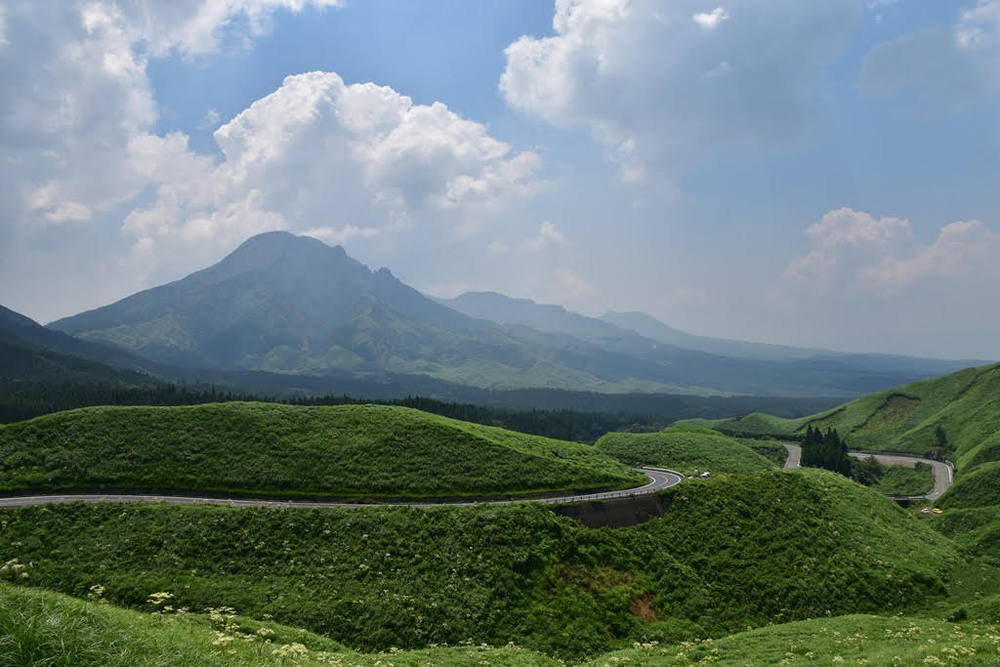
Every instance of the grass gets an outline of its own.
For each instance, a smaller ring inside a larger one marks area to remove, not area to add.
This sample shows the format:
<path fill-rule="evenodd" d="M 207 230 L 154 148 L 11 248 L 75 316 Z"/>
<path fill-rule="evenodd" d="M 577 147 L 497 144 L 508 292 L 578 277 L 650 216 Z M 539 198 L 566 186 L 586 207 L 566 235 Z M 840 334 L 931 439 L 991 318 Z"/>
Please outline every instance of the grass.
<path fill-rule="evenodd" d="M 564 664 L 547 656 L 510 645 L 498 649 L 483 645 L 362 653 L 315 634 L 268 621 L 263 622 L 216 609 L 213 613 L 144 613 L 54 593 L 0 584 L 0 666 L 50 665 L 71 667 L 236 666 L 338 665 L 342 667 L 511 666 L 555 667 Z M 600 655 L 585 663 L 589 667 L 713 664 L 725 665 L 840 664 L 905 665 L 963 664 L 976 665 L 996 664 L 1000 650 L 1000 626 L 981 623 L 956 623 L 933 619 L 899 616 L 849 615 L 779 624 L 714 639 L 678 642 L 654 641 L 636 642 L 632 647 Z M 978 606 L 996 611 L 996 600 L 988 599 Z"/>
<path fill-rule="evenodd" d="M 662 466 L 690 475 L 705 471 L 720 473 L 745 473 L 775 468 L 775 463 L 738 440 L 709 429 L 684 425 L 672 427 L 656 433 L 631 433 L 617 432 L 607 434 L 598 440 L 595 446 L 600 451 L 629 465 L 636 466 L 645 465 Z"/>
<path fill-rule="evenodd" d="M 214 666 L 233 665 L 275 666 L 284 665 L 398 666 L 451 665 L 557 665 L 555 661 L 538 654 L 515 648 L 457 647 L 373 654 L 360 654 L 322 636 L 270 622 L 263 623 L 221 611 L 211 613 L 143 613 L 54 593 L 0 584 L 0 665 L 15 667 L 30 665 L 117 667 L 184 665 Z"/>
<path fill-rule="evenodd" d="M 891 496 L 919 496 L 927 494 L 933 489 L 934 483 L 933 470 L 929 464 L 919 463 L 913 468 L 900 465 L 882 465 L 880 468 L 882 472 L 878 483 L 871 487 L 882 493 Z"/>
<path fill-rule="evenodd" d="M 262 403 L 228 403 L 172 407 L 103 407 L 72 410 L 0 427 L 0 493 L 17 494 L 80 490 L 156 491 L 290 497 L 335 497 L 340 498 L 474 496 L 633 487 L 644 482 L 643 476 L 589 446 L 464 422 L 397 406 L 352 405 L 336 406 L 292 406 Z"/>
<path fill-rule="evenodd" d="M 718 640 L 662 646 L 650 644 L 601 656 L 586 665 L 590 667 L 611 667 L 623 664 L 642 666 L 712 664 L 732 666 L 802 664 L 936 665 L 947 664 L 996 665 L 1000 656 L 1000 627 L 965 625 L 920 618 L 849 615 L 836 618 L 816 619 L 773 626 L 736 634 Z"/>
<path fill-rule="evenodd" d="M 1000 462 L 990 462 L 979 466 L 969 472 L 957 477 L 955 483 L 945 496 L 938 502 L 941 507 L 954 508 L 984 507 L 998 504 L 998 494 L 1000 494 Z"/>
<path fill-rule="evenodd" d="M 956 484 L 941 500 L 942 506 L 961 507 L 1000 505 L 1000 408 L 1000 364 L 970 368 L 939 378 L 917 382 L 866 396 L 827 411 L 799 419 L 787 419 L 759 414 L 723 420 L 692 420 L 686 423 L 714 428 L 727 433 L 798 438 L 809 425 L 837 429 L 852 449 L 911 452 L 920 455 L 937 455 L 952 459 L 956 465 Z"/>
<path fill-rule="evenodd" d="M 160 590 L 174 594 L 173 605 L 193 610 L 228 605 L 253 618 L 273 617 L 274 621 L 319 633 L 358 650 L 415 649 L 467 641 L 502 646 L 510 642 L 570 661 L 646 641 L 670 642 L 724 634 L 754 626 L 831 614 L 896 613 L 944 595 L 957 554 L 950 542 L 883 497 L 834 474 L 818 470 L 772 471 L 684 483 L 664 493 L 665 516 L 631 528 L 590 530 L 537 504 L 437 508 L 279 509 L 133 504 L 42 506 L 0 510 L 0 559 L 17 561 L 0 573 L 18 582 L 80 596 L 101 584 L 109 602 L 147 611 L 149 595 Z"/>
<path fill-rule="evenodd" d="M 739 442 L 770 461 L 779 467 L 783 467 L 789 453 L 781 442 L 771 439 L 745 438 L 737 438 Z"/>
<path fill-rule="evenodd" d="M 798 419 L 785 419 L 767 415 L 753 414 L 741 418 L 722 420 L 695 420 L 691 422 L 731 433 L 795 437 L 803 433 L 808 425 L 836 428 L 846 438 L 851 448 L 887 451 L 903 451 L 927 455 L 936 447 L 936 427 L 944 429 L 948 442 L 948 452 L 954 453 L 958 467 L 962 469 L 975 448 L 1000 431 L 1000 364 L 966 369 L 943 377 L 917 382 L 866 396 L 827 411 Z"/>

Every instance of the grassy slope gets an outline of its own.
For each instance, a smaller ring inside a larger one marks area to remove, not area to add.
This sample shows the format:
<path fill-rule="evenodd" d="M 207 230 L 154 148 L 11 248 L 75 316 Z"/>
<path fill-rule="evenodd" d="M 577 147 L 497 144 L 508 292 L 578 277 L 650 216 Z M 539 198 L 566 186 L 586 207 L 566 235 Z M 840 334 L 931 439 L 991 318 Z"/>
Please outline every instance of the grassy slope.
<path fill-rule="evenodd" d="M 927 464 L 918 464 L 918 467 L 913 468 L 897 465 L 887 465 L 881 466 L 882 476 L 873 488 L 887 495 L 894 496 L 920 496 L 928 493 L 933 489 L 934 481 L 932 468 Z"/>
<path fill-rule="evenodd" d="M 26 589 L 0 583 L 0 665 L 53 665 L 106 667 L 218 665 L 318 665 L 369 666 L 390 664 L 400 667 L 434 664 L 447 665 L 553 665 L 557 663 L 541 655 L 514 648 L 497 649 L 476 647 L 442 648 L 386 654 L 360 654 L 324 637 L 271 622 L 265 623 L 228 615 L 184 614 L 149 614 L 76 599 L 56 593 Z"/>
<path fill-rule="evenodd" d="M 703 471 L 734 473 L 754 472 L 775 467 L 774 463 L 736 439 L 708 429 L 681 424 L 655 433 L 608 433 L 597 441 L 596 446 L 598 450 L 627 464 L 635 466 L 644 465 L 664 466 L 686 474 L 692 474 Z"/>
<path fill-rule="evenodd" d="M 966 369 L 944 377 L 917 382 L 866 396 L 819 414 L 796 419 L 785 419 L 756 413 L 739 419 L 695 421 L 700 424 L 728 432 L 792 436 L 800 434 L 809 425 L 835 428 L 847 437 L 851 448 L 908 451 L 923 454 L 929 453 L 935 442 L 935 430 L 938 425 L 942 426 L 958 457 L 956 461 L 960 468 L 974 449 L 1000 430 L 1000 364 Z"/>
<path fill-rule="evenodd" d="M 241 617 L 219 619 L 200 614 L 147 614 L 67 597 L 56 593 L 26 589 L 0 584 L 0 633 L 6 638 L 0 645 L 0 665 L 25 665 L 32 664 L 123 667 L 154 665 L 315 665 L 423 667 L 427 665 L 469 666 L 476 665 L 559 665 L 544 655 L 517 648 L 455 647 L 373 654 L 356 653 L 324 637 L 270 622 L 265 623 Z M 922 618 L 852 615 L 775 625 L 714 640 L 674 644 L 654 642 L 602 655 L 587 663 L 589 667 L 611 667 L 615 665 L 684 665 L 708 663 L 726 665 L 767 665 L 803 662 L 858 664 L 926 664 L 930 655 L 947 664 L 994 664 L 1000 648 L 1000 628 L 989 625 L 956 624 Z M 219 643 L 220 633 L 238 639 Z M 294 658 L 281 656 L 294 646 Z"/>
<path fill-rule="evenodd" d="M 692 643 L 675 646 L 645 646 L 603 655 L 587 664 L 591 667 L 609 667 L 625 663 L 638 666 L 683 665 L 708 663 L 733 666 L 812 663 L 821 664 L 919 665 L 930 664 L 964 664 L 987 665 L 996 664 L 1000 650 L 1000 628 L 993 626 L 962 625 L 920 618 L 851 615 L 837 618 L 810 620 L 768 627 L 732 635 L 716 641 Z"/>
<path fill-rule="evenodd" d="M 49 415 L 0 428 L 0 491 L 10 493 L 86 489 L 156 490 L 290 496 L 449 496 L 634 486 L 644 478 L 591 447 L 462 422 L 402 407 L 369 405 L 302 407 L 259 403 L 228 403 L 173 407 L 114 407 L 86 408 Z"/>
<path fill-rule="evenodd" d="M 932 525 L 955 541 L 968 556 L 1000 564 L 1000 364 L 966 369 L 944 377 L 915 383 L 865 397 L 817 415 L 794 420 L 756 414 L 739 419 L 693 422 L 729 432 L 796 436 L 809 424 L 838 428 L 852 448 L 907 451 L 926 455 L 935 444 L 937 428 L 943 429 L 948 441 L 948 454 L 956 463 L 955 484 L 937 503 L 946 510 L 944 515 L 933 519 Z M 1000 597 L 992 602 L 1000 611 Z"/>
<path fill-rule="evenodd" d="M 687 483 L 664 494 L 669 510 L 663 517 L 632 528 L 589 530 L 538 505 L 460 507 L 423 510 L 397 508 L 290 510 L 144 505 L 77 505 L 13 509 L 0 511 L 0 555 L 28 563 L 26 583 L 82 596 L 98 583 L 112 602 L 145 609 L 148 594 L 164 590 L 176 594 L 176 605 L 196 609 L 226 605 L 259 619 L 270 613 L 277 621 L 319 632 L 359 649 L 413 648 L 467 640 L 504 646 L 508 641 L 566 658 L 595 654 L 639 640 L 669 641 L 833 613 L 894 613 L 942 594 L 956 552 L 946 540 L 881 496 L 828 472 L 806 470 L 790 472 L 775 471 Z"/>

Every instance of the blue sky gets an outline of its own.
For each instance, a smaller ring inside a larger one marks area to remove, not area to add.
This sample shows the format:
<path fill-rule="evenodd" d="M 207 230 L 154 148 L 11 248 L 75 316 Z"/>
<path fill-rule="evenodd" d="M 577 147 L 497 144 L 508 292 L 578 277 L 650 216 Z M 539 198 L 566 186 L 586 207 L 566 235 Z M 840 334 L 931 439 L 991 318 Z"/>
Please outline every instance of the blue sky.
<path fill-rule="evenodd" d="M 167 4 L 139 0 L 11 1 L 0 12 L 0 138 L 6 165 L 0 176 L 0 303 L 45 321 L 103 304 L 206 266 L 256 232 L 280 228 L 316 236 L 437 296 L 486 288 L 598 314 L 607 310 L 642 310 L 696 333 L 841 349 L 1000 359 L 1000 315 L 994 305 L 1000 272 L 1000 150 L 1000 0 L 927 3 L 916 0 L 675 0 L 492 0 L 488 1 L 182 0 Z"/>

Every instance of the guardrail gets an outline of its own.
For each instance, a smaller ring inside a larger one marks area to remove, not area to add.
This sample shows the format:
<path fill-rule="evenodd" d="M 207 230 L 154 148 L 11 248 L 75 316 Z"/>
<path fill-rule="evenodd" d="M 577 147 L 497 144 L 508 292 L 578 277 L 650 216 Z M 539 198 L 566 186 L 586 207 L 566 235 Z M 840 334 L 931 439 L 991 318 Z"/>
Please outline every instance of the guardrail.
<path fill-rule="evenodd" d="M 637 470 L 660 472 L 676 476 L 678 481 L 663 487 L 656 487 L 656 479 L 651 476 L 651 482 L 643 486 L 625 490 L 604 492 L 566 497 L 537 499 L 532 501 L 550 504 L 569 504 L 592 501 L 635 497 L 656 494 L 661 490 L 675 486 L 685 480 L 685 475 L 676 471 L 668 469 L 648 466 L 643 466 Z M 528 502 L 532 499 L 524 499 Z"/>

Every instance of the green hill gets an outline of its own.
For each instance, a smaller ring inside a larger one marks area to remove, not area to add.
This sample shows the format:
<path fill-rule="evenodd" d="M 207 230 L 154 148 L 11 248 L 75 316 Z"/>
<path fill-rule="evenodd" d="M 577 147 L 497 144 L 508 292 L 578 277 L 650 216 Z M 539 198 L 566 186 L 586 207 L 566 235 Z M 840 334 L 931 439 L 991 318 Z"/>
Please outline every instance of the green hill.
<path fill-rule="evenodd" d="M 927 455 L 939 447 L 946 454 L 953 454 L 958 468 L 993 460 L 1000 460 L 1000 364 L 970 368 L 939 378 L 912 383 L 863 397 L 822 413 L 797 419 L 786 419 L 760 414 L 725 420 L 693 420 L 689 422 L 726 432 L 753 435 L 796 436 L 802 434 L 808 425 L 824 428 L 835 427 L 854 449 L 867 449 L 904 451 Z M 939 434 L 945 437 L 939 444 Z"/>
<path fill-rule="evenodd" d="M 591 530 L 538 504 L 430 508 L 284 509 L 134 504 L 40 506 L 0 510 L 0 553 L 25 567 L 2 572 L 30 585 L 83 596 L 95 585 L 102 585 L 109 602 L 145 610 L 150 593 L 170 592 L 175 608 L 233 607 L 243 614 L 308 629 L 360 650 L 411 649 L 467 641 L 502 646 L 509 642 L 570 660 L 646 641 L 670 642 L 725 634 L 771 623 L 847 613 L 899 613 L 945 594 L 957 559 L 952 544 L 890 501 L 839 476 L 819 470 L 773 471 L 687 482 L 662 494 L 669 509 L 662 517 L 630 528 Z"/>
<path fill-rule="evenodd" d="M 935 519 L 935 525 L 962 544 L 969 554 L 1000 559 L 1000 364 L 971 368 L 940 378 L 918 382 L 867 396 L 818 414 L 798 419 L 786 419 L 760 414 L 725 420 L 691 420 L 683 423 L 710 427 L 729 433 L 798 437 L 809 425 L 837 429 L 852 449 L 893 450 L 951 458 L 956 464 L 955 484 L 937 502 L 950 516 Z"/>
<path fill-rule="evenodd" d="M 595 446 L 600 451 L 629 465 L 636 466 L 646 465 L 661 466 L 689 475 L 704 471 L 728 473 L 743 473 L 775 468 L 774 463 L 738 440 L 709 429 L 684 425 L 679 425 L 654 433 L 629 433 L 621 432 L 609 433 L 598 440 Z"/>
<path fill-rule="evenodd" d="M 473 424 L 397 406 L 352 405 L 303 407 L 261 403 L 226 403 L 176 407 L 103 407 L 72 410 L 0 427 L 0 492 L 14 494 L 93 489 L 241 494 L 265 496 L 395 497 L 468 496 L 633 487 L 646 478 L 589 446 Z"/>
<path fill-rule="evenodd" d="M 817 619 L 778 625 L 735 634 L 715 641 L 686 643 L 681 645 L 647 645 L 603 655 L 585 664 L 589 667 L 611 667 L 622 664 L 641 666 L 712 664 L 744 667 L 749 665 L 820 664 L 920 665 L 933 664 L 953 664 L 986 665 L 995 664 L 1000 647 L 1000 628 L 995 626 L 963 625 L 921 618 L 852 615 L 837 618 Z"/>
<path fill-rule="evenodd" d="M 324 637 L 269 621 L 263 622 L 227 613 L 144 613 L 54 593 L 0 584 L 0 665 L 72 665 L 81 667 L 220 666 L 340 665 L 344 667 L 504 666 L 544 666 L 564 664 L 540 654 L 515 647 L 461 646 L 362 654 Z M 1000 650 L 1000 628 L 993 625 L 958 624 L 924 618 L 851 615 L 774 625 L 713 640 L 677 644 L 653 641 L 637 643 L 634 647 L 604 654 L 585 664 L 589 667 L 713 664 L 738 666 L 787 664 L 796 662 L 826 664 L 991 664 Z"/>
<path fill-rule="evenodd" d="M 538 654 L 515 648 L 456 647 L 362 655 L 324 637 L 271 622 L 262 622 L 236 616 L 224 610 L 213 613 L 143 613 L 54 593 L 0 584 L 0 665 L 71 665 L 75 667 L 222 666 L 340 665 L 344 667 L 451 665 L 557 665 L 555 661 Z"/>

